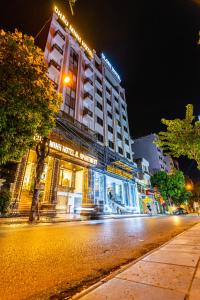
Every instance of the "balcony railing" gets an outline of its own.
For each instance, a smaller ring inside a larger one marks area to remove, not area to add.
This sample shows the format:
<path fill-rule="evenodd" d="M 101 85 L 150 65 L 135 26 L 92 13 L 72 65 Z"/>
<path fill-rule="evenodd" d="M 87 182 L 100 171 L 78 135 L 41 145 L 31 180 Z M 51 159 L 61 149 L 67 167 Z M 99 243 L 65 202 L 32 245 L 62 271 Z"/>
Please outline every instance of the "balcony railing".
<path fill-rule="evenodd" d="M 86 135 L 89 138 L 95 141 L 96 141 L 96 133 L 88 127 L 82 123 L 81 123 L 73 118 L 67 114 L 63 112 L 60 112 L 58 118 L 64 123 L 65 123 L 68 128 L 70 128 L 72 127 L 82 135 Z"/>
<path fill-rule="evenodd" d="M 61 69 L 61 67 L 55 60 L 51 59 L 48 66 L 50 67 L 51 65 L 54 66 L 59 72 Z"/>
<path fill-rule="evenodd" d="M 65 41 L 65 37 L 63 33 L 59 30 L 58 29 L 55 33 L 55 36 L 58 35 Z"/>
<path fill-rule="evenodd" d="M 84 108 L 83 112 L 83 116 L 87 116 L 87 115 L 91 117 L 93 117 L 93 114 L 88 108 Z"/>
<path fill-rule="evenodd" d="M 51 51 L 52 49 L 52 52 L 55 48 L 61 55 L 63 55 L 63 51 L 57 44 L 53 44 Z"/>
<path fill-rule="evenodd" d="M 92 85 L 93 87 L 93 81 L 91 79 L 87 78 L 84 80 L 84 84 L 87 84 L 88 83 Z"/>
<path fill-rule="evenodd" d="M 92 102 L 93 100 L 93 98 L 91 94 L 87 92 L 85 93 L 84 94 L 84 100 L 89 98 Z"/>

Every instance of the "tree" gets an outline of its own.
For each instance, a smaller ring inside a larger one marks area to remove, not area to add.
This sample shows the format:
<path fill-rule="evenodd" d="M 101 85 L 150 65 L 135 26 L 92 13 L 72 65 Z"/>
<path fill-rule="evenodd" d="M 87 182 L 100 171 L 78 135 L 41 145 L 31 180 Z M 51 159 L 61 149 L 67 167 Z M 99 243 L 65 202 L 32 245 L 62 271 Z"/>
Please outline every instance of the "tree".
<path fill-rule="evenodd" d="M 41 151 L 37 151 L 38 157 L 35 186 L 31 211 L 32 211 L 30 219 L 34 219 L 33 215 L 37 205 L 38 199 L 37 193 L 38 186 L 44 167 L 44 159 L 46 154 L 47 138 L 55 123 L 55 115 L 59 110 L 62 99 L 61 95 L 55 91 L 52 81 L 48 78 L 47 73 L 48 69 L 45 63 L 42 50 L 35 45 L 32 37 L 24 35 L 16 30 L 14 33 L 6 32 L 2 30 L 0 32 L 0 165 L 4 164 L 9 161 L 19 161 L 29 148 L 36 145 L 35 137 L 41 137 L 37 147 Z"/>
<path fill-rule="evenodd" d="M 186 107 L 186 114 L 184 119 L 178 119 L 170 120 L 162 119 L 161 122 L 168 127 L 165 132 L 160 132 L 157 139 L 155 143 L 164 150 L 165 154 L 170 154 L 175 157 L 180 157 L 181 155 L 186 156 L 190 159 L 194 159 L 197 163 L 198 168 L 200 169 L 200 121 L 195 121 L 195 117 L 193 114 L 193 105 L 189 103 Z"/>
<path fill-rule="evenodd" d="M 172 202 L 177 205 L 179 205 L 185 202 L 190 198 L 192 194 L 191 192 L 187 192 L 185 188 L 185 180 L 184 175 L 182 171 L 175 171 L 175 172 L 171 174 L 167 174 L 166 172 L 162 171 L 158 171 L 158 172 L 154 174 L 151 178 L 151 183 L 152 185 L 157 187 L 162 196 L 170 206 Z"/>
<path fill-rule="evenodd" d="M 3 214 L 7 212 L 10 204 L 11 196 L 10 192 L 7 190 L 0 190 L 0 214 Z"/>

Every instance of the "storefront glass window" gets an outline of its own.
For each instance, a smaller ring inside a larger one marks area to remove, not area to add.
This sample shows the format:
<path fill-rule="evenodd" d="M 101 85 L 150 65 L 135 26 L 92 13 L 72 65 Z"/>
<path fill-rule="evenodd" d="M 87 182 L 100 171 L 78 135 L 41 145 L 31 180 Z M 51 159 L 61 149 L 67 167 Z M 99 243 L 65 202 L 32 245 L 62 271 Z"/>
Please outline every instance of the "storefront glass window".
<path fill-rule="evenodd" d="M 70 187 L 71 185 L 71 172 L 70 170 L 62 169 L 60 171 L 59 181 L 59 185 L 63 187 Z"/>
<path fill-rule="evenodd" d="M 35 167 L 35 163 L 29 162 L 28 162 L 25 173 L 23 184 L 23 188 L 21 189 L 26 190 L 28 190 L 29 191 L 33 189 L 34 180 L 32 179 L 34 179 Z"/>

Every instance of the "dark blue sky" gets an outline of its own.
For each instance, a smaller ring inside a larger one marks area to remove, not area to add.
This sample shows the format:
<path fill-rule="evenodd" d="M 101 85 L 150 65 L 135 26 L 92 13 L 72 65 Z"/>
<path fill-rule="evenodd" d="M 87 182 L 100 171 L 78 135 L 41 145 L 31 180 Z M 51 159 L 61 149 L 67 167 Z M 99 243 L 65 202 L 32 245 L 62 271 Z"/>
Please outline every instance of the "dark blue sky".
<path fill-rule="evenodd" d="M 98 53 L 104 52 L 120 75 L 126 91 L 129 113 L 129 120 L 132 136 L 136 137 L 163 129 L 160 122 L 161 117 L 168 118 L 183 117 L 186 103 L 194 103 L 195 114 L 200 114 L 200 91 L 199 87 L 200 73 L 200 48 L 197 44 L 200 27 L 200 0 L 161 0 L 133 0 L 129 1 L 103 0 L 77 0 L 75 8 L 75 16 L 71 18 L 67 0 L 33 0 L 17 0 L 7 1 L 1 0 L 0 26 L 6 30 L 12 30 L 16 28 L 26 33 L 35 35 L 50 16 L 54 4 L 58 5 L 90 47 L 96 49 Z M 195 169 L 190 164 L 186 163 L 186 169 Z"/>

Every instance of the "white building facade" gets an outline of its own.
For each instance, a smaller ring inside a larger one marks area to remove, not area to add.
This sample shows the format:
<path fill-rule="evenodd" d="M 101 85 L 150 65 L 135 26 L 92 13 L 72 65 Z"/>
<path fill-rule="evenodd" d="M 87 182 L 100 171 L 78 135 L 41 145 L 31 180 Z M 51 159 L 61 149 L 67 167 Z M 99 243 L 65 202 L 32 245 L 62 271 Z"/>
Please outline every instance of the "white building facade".
<path fill-rule="evenodd" d="M 64 100 L 60 108 L 59 121 L 61 125 L 65 123 L 66 128 L 70 127 L 71 144 L 70 148 L 76 147 L 81 140 L 77 141 L 77 133 L 78 128 L 81 135 L 84 132 L 88 134 L 87 138 L 82 137 L 84 146 L 82 148 L 86 155 L 92 155 L 97 161 L 96 165 L 92 164 L 86 166 L 88 173 L 88 201 L 83 201 L 85 197 L 80 186 L 84 186 L 84 175 L 81 175 L 84 171 L 75 164 L 78 162 L 70 162 L 69 168 L 66 163 L 62 163 L 62 168 L 57 171 L 67 175 L 66 185 L 70 185 L 76 172 L 76 182 L 79 175 L 78 189 L 75 194 L 76 188 L 74 190 L 68 186 L 59 190 L 59 183 L 56 188 L 57 192 L 56 208 L 61 208 L 70 206 L 70 212 L 75 213 L 81 206 L 96 205 L 104 213 L 114 213 L 139 212 L 139 205 L 136 196 L 136 183 L 134 177 L 134 171 L 136 167 L 132 160 L 132 151 L 127 112 L 127 106 L 124 89 L 121 85 L 121 80 L 119 75 L 104 54 L 98 56 L 95 51 L 90 49 L 75 30 L 69 23 L 64 15 L 55 7 L 48 35 L 44 56 L 45 60 L 48 65 L 48 76 L 54 83 L 56 90 L 62 94 Z M 94 133 L 96 137 L 96 141 L 92 140 L 89 135 Z M 69 77 L 69 83 L 64 82 L 65 77 Z M 74 164 L 74 173 L 72 170 Z"/>

